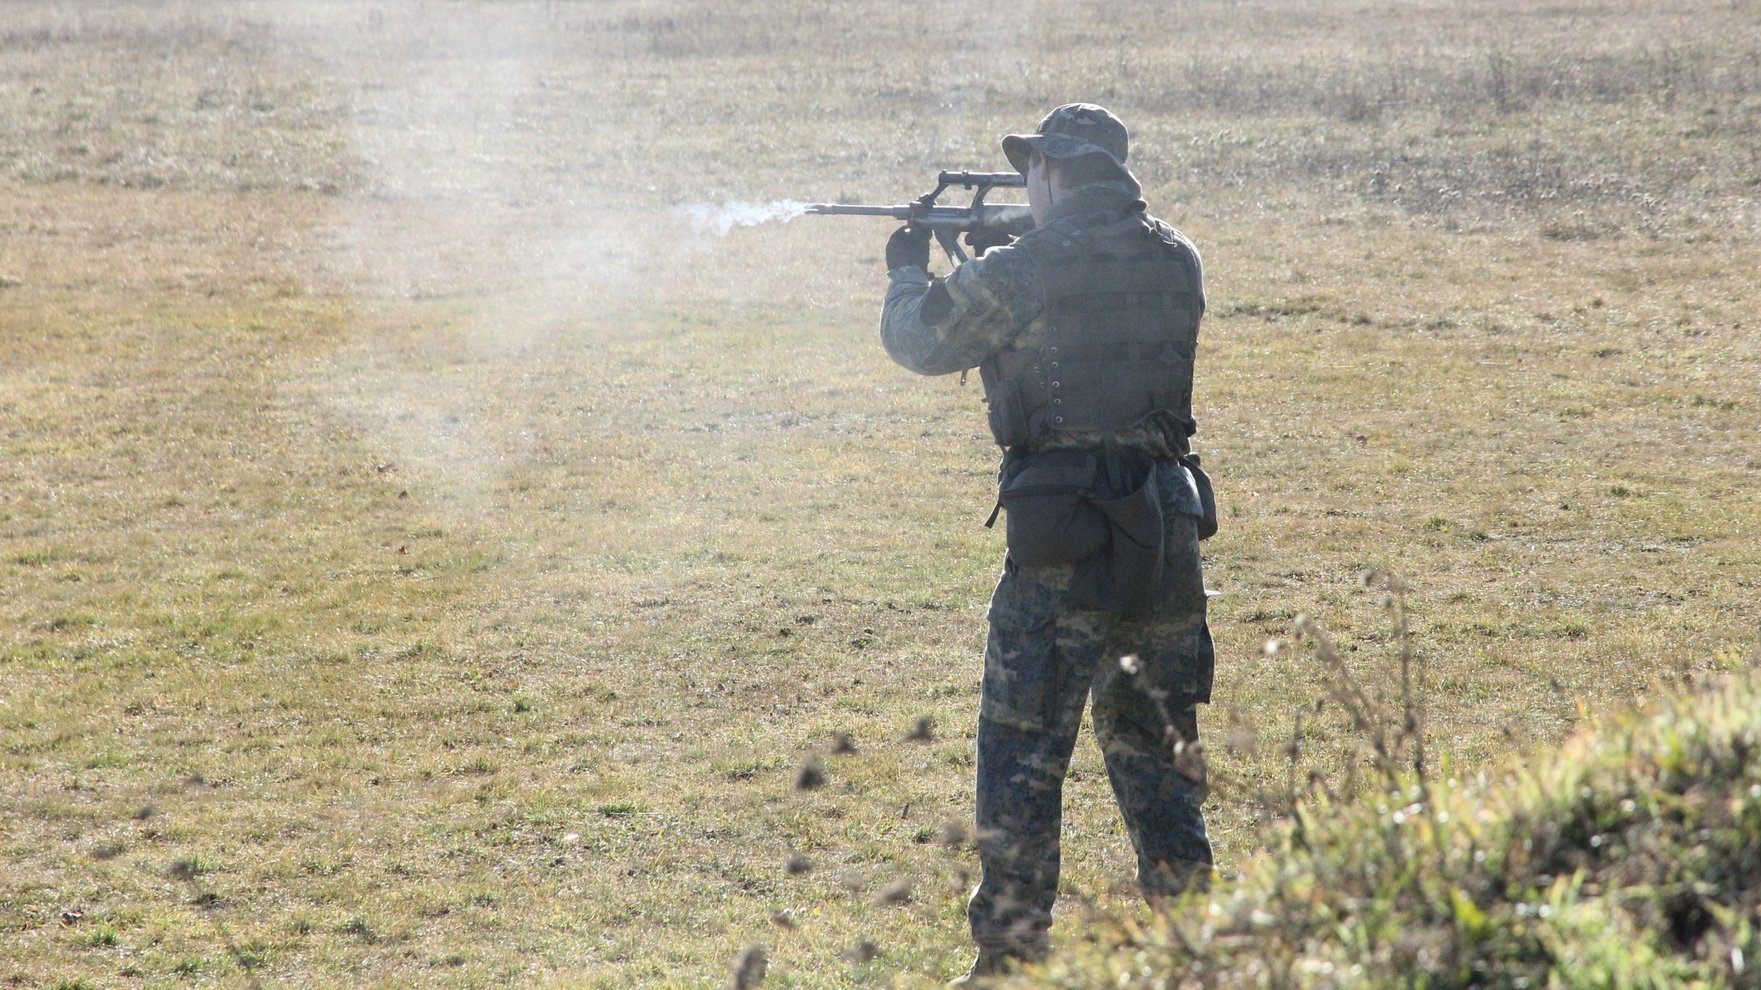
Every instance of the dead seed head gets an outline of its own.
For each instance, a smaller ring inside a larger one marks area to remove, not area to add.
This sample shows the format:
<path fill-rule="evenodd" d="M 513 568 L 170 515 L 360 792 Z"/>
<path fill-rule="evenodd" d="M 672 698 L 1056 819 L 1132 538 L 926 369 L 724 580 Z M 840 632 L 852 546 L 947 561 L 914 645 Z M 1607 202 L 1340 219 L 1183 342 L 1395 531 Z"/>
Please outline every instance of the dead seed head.
<path fill-rule="evenodd" d="M 928 716 L 922 716 L 917 719 L 914 727 L 905 737 L 905 741 L 918 742 L 929 742 L 935 739 L 933 720 Z"/>
<path fill-rule="evenodd" d="M 734 984 L 735 990 L 749 990 L 759 985 L 765 977 L 768 970 L 768 954 L 764 946 L 755 944 L 747 948 L 740 957 L 735 968 Z"/>
<path fill-rule="evenodd" d="M 883 905 L 902 905 L 910 902 L 912 898 L 913 885 L 909 879 L 901 878 L 887 885 L 880 893 L 877 898 L 877 902 Z"/>
<path fill-rule="evenodd" d="M 809 757 L 798 772 L 794 785 L 797 790 L 813 790 L 823 786 L 826 782 L 825 775 L 817 757 Z"/>
<path fill-rule="evenodd" d="M 976 841 L 981 843 L 986 842 L 999 842 L 1010 838 L 1008 831 L 998 828 L 980 829 L 976 837 Z"/>
<path fill-rule="evenodd" d="M 962 823 L 950 821 L 942 825 L 940 841 L 943 846 L 950 849 L 957 849 L 966 846 L 970 839 L 968 830 Z"/>
<path fill-rule="evenodd" d="M 811 872 L 814 867 L 812 861 L 800 854 L 792 853 L 786 858 L 784 866 L 787 875 L 798 876 Z"/>
<path fill-rule="evenodd" d="M 1175 747 L 1175 770 L 1203 791 L 1208 781 L 1208 769 L 1203 742 L 1179 742 Z"/>
<path fill-rule="evenodd" d="M 831 752 L 836 755 L 852 755 L 858 753 L 858 748 L 855 744 L 851 733 L 839 731 L 834 737 L 834 742 Z"/>

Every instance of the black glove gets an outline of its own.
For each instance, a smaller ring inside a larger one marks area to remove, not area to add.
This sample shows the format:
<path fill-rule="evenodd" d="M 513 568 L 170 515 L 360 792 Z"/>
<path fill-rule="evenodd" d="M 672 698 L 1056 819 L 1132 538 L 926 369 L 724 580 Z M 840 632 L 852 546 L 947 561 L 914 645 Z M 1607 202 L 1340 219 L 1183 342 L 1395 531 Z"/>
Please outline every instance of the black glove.
<path fill-rule="evenodd" d="M 964 238 L 966 243 L 972 250 L 972 257 L 979 257 L 992 247 L 1005 246 L 1013 241 L 1014 237 L 1006 232 L 976 228 L 967 232 Z"/>
<path fill-rule="evenodd" d="M 927 272 L 929 263 L 931 230 L 926 226 L 917 226 L 908 223 L 893 233 L 886 246 L 885 257 L 888 270 L 904 267 L 919 267 Z"/>

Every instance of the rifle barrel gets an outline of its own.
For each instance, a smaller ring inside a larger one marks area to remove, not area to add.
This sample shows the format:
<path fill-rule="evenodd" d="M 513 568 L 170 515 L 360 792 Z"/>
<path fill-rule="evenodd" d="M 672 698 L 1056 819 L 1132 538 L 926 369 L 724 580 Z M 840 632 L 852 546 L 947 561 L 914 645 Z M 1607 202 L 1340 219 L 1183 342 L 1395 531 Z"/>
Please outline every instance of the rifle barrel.
<path fill-rule="evenodd" d="M 1029 207 L 1024 204 L 983 204 L 976 208 L 938 205 L 926 207 L 919 204 L 903 204 L 890 206 L 831 204 L 809 204 L 802 209 L 805 215 L 877 216 L 935 224 L 964 223 L 989 220 L 1026 218 L 1029 214 Z"/>
<path fill-rule="evenodd" d="M 804 214 L 812 215 L 884 216 L 903 220 L 911 218 L 913 208 L 909 205 L 881 206 L 833 204 L 810 204 L 805 208 Z"/>

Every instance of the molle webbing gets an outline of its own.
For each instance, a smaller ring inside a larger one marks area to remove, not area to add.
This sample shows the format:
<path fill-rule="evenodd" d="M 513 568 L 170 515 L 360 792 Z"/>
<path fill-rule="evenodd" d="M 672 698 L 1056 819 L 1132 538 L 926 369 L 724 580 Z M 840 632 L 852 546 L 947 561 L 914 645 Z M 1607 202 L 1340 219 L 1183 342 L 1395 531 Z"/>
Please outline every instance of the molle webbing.
<path fill-rule="evenodd" d="M 1175 293 L 1160 291 L 1147 292 L 1085 293 L 1082 297 L 1082 311 L 1086 313 L 1149 312 L 1172 316 L 1191 313 L 1195 308 L 1193 293 Z"/>
<path fill-rule="evenodd" d="M 1171 424 L 1170 447 L 1181 449 L 1191 430 L 1191 394 L 1196 337 L 1202 303 L 1196 262 L 1182 244 L 1169 238 L 1139 214 L 1100 227 L 1073 230 L 1058 223 L 1029 236 L 1042 285 L 1049 332 L 1032 347 L 1011 349 L 998 354 L 984 371 L 995 439 L 1004 447 L 1035 444 L 1055 432 L 1108 434 L 1148 421 Z"/>
<path fill-rule="evenodd" d="M 1139 227 L 1132 252 L 1080 251 L 1080 241 L 1069 255 L 1059 250 L 1056 268 L 1042 268 L 1042 283 L 1048 303 L 1057 298 L 1072 303 L 1090 299 L 1111 309 L 1134 303 L 1162 307 L 1172 304 L 1195 309 L 1191 271 L 1170 255 L 1166 245 Z"/>
<path fill-rule="evenodd" d="M 1092 342 L 1062 340 L 1053 345 L 1057 347 L 1059 356 L 1065 361 L 1165 361 L 1180 357 L 1191 363 L 1191 356 L 1182 352 L 1179 344 L 1164 337 L 1139 340 L 1127 340 Z"/>

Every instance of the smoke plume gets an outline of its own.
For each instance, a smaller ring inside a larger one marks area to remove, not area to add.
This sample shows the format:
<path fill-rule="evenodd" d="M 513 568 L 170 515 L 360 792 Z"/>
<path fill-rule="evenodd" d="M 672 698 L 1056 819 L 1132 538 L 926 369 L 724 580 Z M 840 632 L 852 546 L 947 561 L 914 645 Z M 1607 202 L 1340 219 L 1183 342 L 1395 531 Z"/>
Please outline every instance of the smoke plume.
<path fill-rule="evenodd" d="M 788 221 L 805 214 L 808 204 L 790 200 L 779 200 L 765 203 L 731 202 L 720 205 L 706 204 L 694 204 L 682 208 L 689 219 L 695 232 L 701 234 L 713 232 L 718 236 L 725 236 L 736 226 L 750 226 L 772 221 Z"/>

